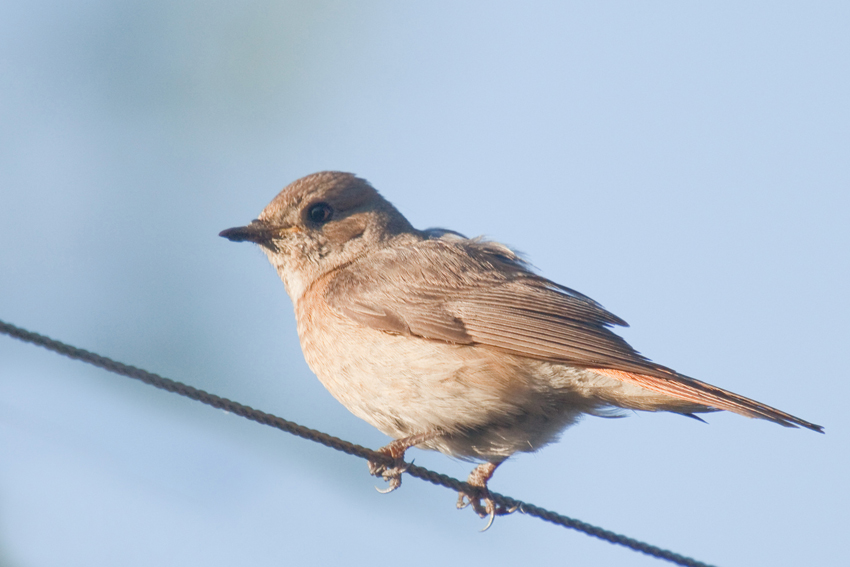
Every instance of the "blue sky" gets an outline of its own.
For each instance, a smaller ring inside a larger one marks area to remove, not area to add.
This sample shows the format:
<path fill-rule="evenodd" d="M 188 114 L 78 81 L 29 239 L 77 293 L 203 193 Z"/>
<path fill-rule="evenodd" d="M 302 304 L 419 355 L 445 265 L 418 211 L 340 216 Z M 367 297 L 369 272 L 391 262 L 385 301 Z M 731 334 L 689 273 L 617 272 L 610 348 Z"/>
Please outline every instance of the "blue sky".
<path fill-rule="evenodd" d="M 674 2 L 493 3 L 291 2 L 47 2 L 0 6 L 0 318 L 360 443 L 379 448 L 388 439 L 350 414 L 323 389 L 302 360 L 289 298 L 261 251 L 217 238 L 219 230 L 248 222 L 290 181 L 323 168 L 352 171 L 370 181 L 418 227 L 440 226 L 497 239 L 525 253 L 542 274 L 594 298 L 633 326 L 621 332 L 633 346 L 657 362 L 826 426 L 826 436 L 721 413 L 707 416 L 708 425 L 670 415 L 634 414 L 619 420 L 588 418 L 540 453 L 519 456 L 501 467 L 491 485 L 498 491 L 718 565 L 841 564 L 849 522 L 847 429 L 850 208 L 850 9 L 846 3 L 722 2 L 704 6 Z M 364 462 L 0 336 L 0 566 L 82 565 L 374 564 L 377 559 L 416 565 L 558 561 L 583 565 L 655 565 L 658 561 L 519 515 L 498 519 L 489 532 L 471 511 L 455 511 L 453 494 L 411 479 L 390 496 L 376 493 Z M 438 454 L 412 450 L 416 463 L 463 478 L 471 467 Z"/>

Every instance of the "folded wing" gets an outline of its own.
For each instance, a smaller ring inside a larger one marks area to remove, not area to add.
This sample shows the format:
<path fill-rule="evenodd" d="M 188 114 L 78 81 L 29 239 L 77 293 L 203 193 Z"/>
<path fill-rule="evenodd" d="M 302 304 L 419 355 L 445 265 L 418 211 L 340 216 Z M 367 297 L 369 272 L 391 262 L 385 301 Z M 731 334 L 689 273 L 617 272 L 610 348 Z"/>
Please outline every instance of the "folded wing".
<path fill-rule="evenodd" d="M 327 301 L 336 312 L 362 325 L 383 331 L 458 344 L 480 345 L 516 355 L 592 369 L 602 374 L 677 398 L 709 407 L 770 420 L 785 426 L 800 426 L 819 431 L 821 427 L 750 399 L 680 374 L 647 360 L 610 329 L 615 325 L 626 325 L 623 321 L 586 296 L 534 274 L 517 255 L 499 244 L 484 241 L 453 238 L 425 240 L 415 245 L 387 249 L 340 271 L 327 288 Z"/>

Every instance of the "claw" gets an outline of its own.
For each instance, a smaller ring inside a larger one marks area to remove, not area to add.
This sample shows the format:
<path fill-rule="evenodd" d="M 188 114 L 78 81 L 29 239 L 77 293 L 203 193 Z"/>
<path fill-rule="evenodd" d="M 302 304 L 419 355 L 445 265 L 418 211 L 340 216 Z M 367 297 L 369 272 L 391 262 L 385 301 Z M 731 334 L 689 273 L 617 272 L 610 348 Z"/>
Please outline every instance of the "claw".
<path fill-rule="evenodd" d="M 493 507 L 489 516 L 489 519 L 487 525 L 481 530 L 479 531 L 482 533 L 487 531 L 492 525 L 494 521 L 496 514 L 496 512 L 495 507 Z M 492 506 L 492 502 L 488 500 L 488 507 Z"/>
<path fill-rule="evenodd" d="M 489 519 L 487 525 L 480 531 L 485 533 L 492 525 L 496 516 L 506 515 L 511 514 L 516 511 L 519 507 L 518 505 L 508 509 L 500 505 L 496 505 L 494 501 L 489 498 L 485 498 L 485 511 L 488 511 L 489 515 Z"/>
<path fill-rule="evenodd" d="M 376 486 L 374 488 L 381 494 L 387 494 L 395 490 L 401 486 L 401 477 L 399 476 L 397 477 L 384 478 L 389 481 L 389 486 L 385 489 L 381 489 Z"/>
<path fill-rule="evenodd" d="M 381 489 L 375 487 L 378 492 L 384 494 L 390 493 L 400 487 L 402 483 L 401 476 L 410 466 L 402 461 L 402 465 L 384 466 L 386 465 L 369 462 L 370 475 L 379 476 L 390 484 L 386 489 Z"/>

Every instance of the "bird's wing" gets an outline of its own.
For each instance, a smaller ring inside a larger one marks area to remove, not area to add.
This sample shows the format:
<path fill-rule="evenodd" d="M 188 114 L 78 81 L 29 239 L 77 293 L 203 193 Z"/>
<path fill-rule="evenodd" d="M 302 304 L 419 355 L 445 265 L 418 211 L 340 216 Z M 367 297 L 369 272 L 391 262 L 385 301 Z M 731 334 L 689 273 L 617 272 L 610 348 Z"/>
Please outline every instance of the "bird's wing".
<path fill-rule="evenodd" d="M 687 401 L 752 417 L 760 417 L 788 426 L 801 425 L 818 431 L 820 427 L 760 403 L 677 373 L 642 356 L 609 328 L 614 325 L 626 325 L 623 321 L 586 296 L 534 274 L 516 254 L 496 243 L 457 238 L 425 240 L 414 245 L 391 247 L 340 270 L 326 288 L 326 300 L 337 313 L 365 326 L 387 332 L 458 344 L 481 345 L 515 355 L 591 369 L 623 381 Z"/>

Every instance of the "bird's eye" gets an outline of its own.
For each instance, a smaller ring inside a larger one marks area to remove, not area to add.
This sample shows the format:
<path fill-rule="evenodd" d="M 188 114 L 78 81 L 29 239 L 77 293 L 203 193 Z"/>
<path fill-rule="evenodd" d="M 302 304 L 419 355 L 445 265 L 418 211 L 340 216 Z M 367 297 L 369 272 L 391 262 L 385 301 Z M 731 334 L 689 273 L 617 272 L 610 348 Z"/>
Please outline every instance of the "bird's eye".
<path fill-rule="evenodd" d="M 333 210 L 327 203 L 322 202 L 312 205 L 307 212 L 307 215 L 310 221 L 317 224 L 321 224 L 325 223 L 331 219 Z"/>

